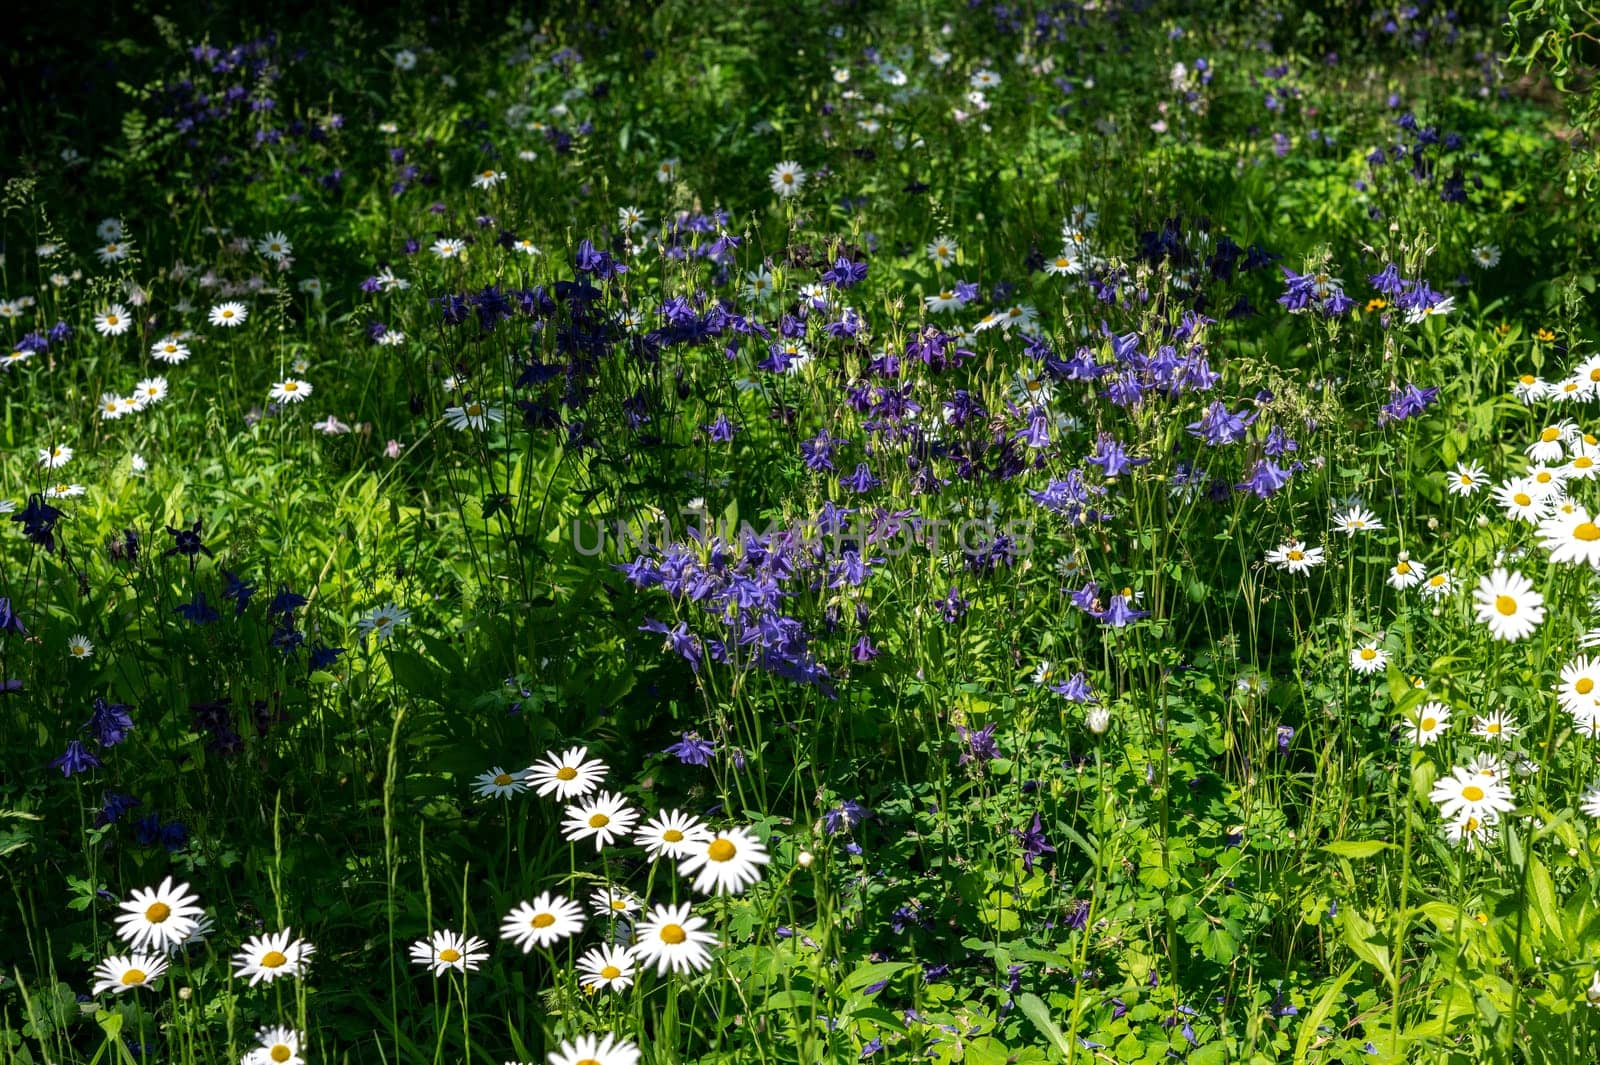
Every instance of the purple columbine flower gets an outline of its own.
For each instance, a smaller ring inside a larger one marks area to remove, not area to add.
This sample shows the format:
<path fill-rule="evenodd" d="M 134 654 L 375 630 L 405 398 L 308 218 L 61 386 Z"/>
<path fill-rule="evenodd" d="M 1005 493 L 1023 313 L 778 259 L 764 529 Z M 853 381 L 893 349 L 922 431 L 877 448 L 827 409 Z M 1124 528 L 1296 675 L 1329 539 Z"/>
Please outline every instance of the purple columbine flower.
<path fill-rule="evenodd" d="M 695 732 L 683 732 L 680 741 L 666 748 L 662 753 L 674 755 L 683 765 L 704 766 L 709 765 L 715 752 L 715 744 L 702 738 Z"/>
<path fill-rule="evenodd" d="M 100 761 L 80 740 L 72 740 L 63 754 L 49 763 L 52 767 L 61 769 L 63 776 L 69 778 L 78 773 L 84 772 L 103 766 Z"/>
<path fill-rule="evenodd" d="M 1032 873 L 1035 860 L 1047 854 L 1055 854 L 1055 849 L 1048 841 L 1043 831 L 1040 814 L 1036 812 L 1029 828 L 1025 831 L 1013 829 L 1013 834 L 1018 838 L 1022 845 L 1025 869 L 1028 873 Z"/>

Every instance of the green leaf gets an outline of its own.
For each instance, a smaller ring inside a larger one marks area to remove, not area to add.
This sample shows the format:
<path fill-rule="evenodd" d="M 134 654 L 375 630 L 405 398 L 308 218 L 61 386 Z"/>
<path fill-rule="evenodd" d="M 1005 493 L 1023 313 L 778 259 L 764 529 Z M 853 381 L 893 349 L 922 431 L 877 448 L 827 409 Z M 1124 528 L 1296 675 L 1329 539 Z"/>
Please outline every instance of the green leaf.
<path fill-rule="evenodd" d="M 1016 999 L 1021 1010 L 1038 1029 L 1060 1052 L 1064 1057 L 1070 1055 L 1070 1049 L 1067 1039 L 1051 1017 L 1048 1008 L 1042 1000 L 1032 993 L 1026 993 Z"/>
<path fill-rule="evenodd" d="M 1382 841 L 1340 841 L 1321 847 L 1325 852 L 1348 859 L 1361 859 L 1368 858 L 1389 849 L 1397 849 L 1394 844 Z"/>
<path fill-rule="evenodd" d="M 1294 1065 L 1304 1065 L 1312 1043 L 1319 1029 L 1331 1014 L 1346 984 L 1358 968 L 1358 963 L 1348 967 L 1333 981 L 1319 998 L 1301 1025 L 1294 1056 Z"/>

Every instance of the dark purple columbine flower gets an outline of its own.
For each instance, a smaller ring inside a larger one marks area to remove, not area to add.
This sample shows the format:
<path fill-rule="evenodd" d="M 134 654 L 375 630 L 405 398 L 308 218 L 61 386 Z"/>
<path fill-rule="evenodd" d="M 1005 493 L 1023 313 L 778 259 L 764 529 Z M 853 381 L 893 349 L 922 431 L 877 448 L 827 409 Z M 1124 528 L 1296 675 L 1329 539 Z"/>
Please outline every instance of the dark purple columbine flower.
<path fill-rule="evenodd" d="M 206 557 L 214 557 L 212 551 L 203 544 L 201 535 L 202 519 L 196 519 L 190 526 L 183 528 L 167 527 L 167 532 L 174 537 L 174 546 L 164 552 L 164 556 L 180 555 L 189 559 L 192 571 L 195 567 L 198 556 L 203 553 Z"/>
<path fill-rule="evenodd" d="M 1279 725 L 1276 731 L 1276 744 L 1279 755 L 1286 755 L 1289 751 L 1292 740 L 1295 734 L 1295 728 L 1285 725 Z"/>
<path fill-rule="evenodd" d="M 20 617 L 13 609 L 9 597 L 0 597 L 0 633 L 9 632 L 14 632 L 20 635 L 26 635 L 27 631 L 21 621 Z"/>
<path fill-rule="evenodd" d="M 107 791 L 104 796 L 101 810 L 97 812 L 94 823 L 95 827 L 103 827 L 119 820 L 122 815 L 132 808 L 142 805 L 140 800 L 126 793 Z"/>
<path fill-rule="evenodd" d="M 11 516 L 11 520 L 21 524 L 25 535 L 32 542 L 45 548 L 47 552 L 53 553 L 55 549 L 54 532 L 55 524 L 62 515 L 61 511 L 45 502 L 42 493 L 32 493 L 24 510 Z"/>
<path fill-rule="evenodd" d="M 1200 438 L 1209 446 L 1224 446 L 1236 443 L 1243 439 L 1249 427 L 1255 420 L 1259 412 L 1253 411 L 1248 414 L 1229 412 L 1226 405 L 1218 400 L 1209 405 L 1203 418 L 1185 427 L 1189 433 Z"/>
<path fill-rule="evenodd" d="M 821 281 L 830 286 L 842 289 L 849 288 L 865 279 L 869 268 L 865 262 L 855 263 L 842 255 L 837 257 L 832 267 L 821 275 Z"/>
<path fill-rule="evenodd" d="M 1130 604 L 1131 596 L 1125 593 L 1120 593 L 1112 596 L 1106 609 L 1094 616 L 1106 626 L 1114 628 L 1124 627 L 1133 621 L 1149 616 L 1151 612 L 1133 609 Z"/>
<path fill-rule="evenodd" d="M 957 726 L 957 734 L 967 746 L 957 762 L 962 765 L 975 761 L 982 765 L 1001 756 L 993 735 L 997 724 L 991 723 L 978 730 L 970 730 L 962 726 Z"/>
<path fill-rule="evenodd" d="M 203 592 L 197 592 L 193 600 L 174 608 L 174 612 L 193 624 L 209 624 L 218 620 L 220 615 L 209 605 Z"/>
<path fill-rule="evenodd" d="M 52 767 L 61 769 L 63 776 L 69 778 L 78 773 L 84 772 L 103 766 L 100 761 L 80 740 L 71 740 L 63 754 L 49 763 Z"/>
<path fill-rule="evenodd" d="M 968 603 L 961 595 L 958 588 L 953 586 L 946 597 L 939 601 L 941 615 L 946 623 L 953 624 L 965 617 L 968 607 Z"/>
<path fill-rule="evenodd" d="M 1235 486 L 1237 490 L 1250 492 L 1260 498 L 1268 498 L 1290 482 L 1291 472 L 1279 466 L 1269 458 L 1263 458 L 1256 461 L 1247 479 Z"/>
<path fill-rule="evenodd" d="M 1043 831 L 1040 814 L 1036 812 L 1028 830 L 1013 830 L 1013 834 L 1018 838 L 1022 845 L 1025 870 L 1032 873 L 1035 860 L 1047 854 L 1055 854 L 1055 849 L 1048 841 Z"/>
<path fill-rule="evenodd" d="M 1149 458 L 1133 459 L 1116 439 L 1108 434 L 1099 434 L 1095 452 L 1085 460 L 1089 463 L 1101 467 L 1105 477 L 1109 478 L 1116 477 L 1134 468 L 1149 463 Z"/>
<path fill-rule="evenodd" d="M 855 800 L 845 800 L 838 806 L 827 811 L 823 818 L 824 830 L 826 834 L 831 835 L 850 831 L 858 824 L 871 815 L 871 810 Z"/>
<path fill-rule="evenodd" d="M 87 726 L 100 747 L 113 747 L 123 742 L 133 727 L 130 713 L 131 707 L 125 704 L 115 703 L 108 703 L 102 698 L 95 698 L 93 702 L 93 713 Z"/>
<path fill-rule="evenodd" d="M 719 413 L 714 422 L 703 427 L 707 434 L 708 440 L 715 443 L 727 443 L 732 441 L 737 430 L 729 420 L 725 413 Z"/>
<path fill-rule="evenodd" d="M 662 753 L 673 755 L 684 765 L 701 766 L 709 765 L 716 749 L 715 744 L 702 738 L 695 732 L 683 732 L 678 742 L 664 749 Z"/>

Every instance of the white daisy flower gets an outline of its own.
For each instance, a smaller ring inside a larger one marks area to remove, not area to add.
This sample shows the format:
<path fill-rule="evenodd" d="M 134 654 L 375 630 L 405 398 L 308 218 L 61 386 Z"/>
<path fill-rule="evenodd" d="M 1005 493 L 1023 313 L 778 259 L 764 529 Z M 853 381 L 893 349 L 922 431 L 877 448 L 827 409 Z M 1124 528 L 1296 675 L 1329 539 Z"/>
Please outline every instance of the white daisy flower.
<path fill-rule="evenodd" d="M 940 267 L 947 267 L 953 264 L 959 249 L 959 245 L 953 238 L 946 236 L 939 236 L 926 246 L 926 253 L 933 262 Z"/>
<path fill-rule="evenodd" d="M 1514 716 L 1506 712 L 1497 710 L 1475 717 L 1471 734 L 1477 737 L 1498 742 L 1507 742 L 1520 733 L 1520 728 Z"/>
<path fill-rule="evenodd" d="M 587 795 L 599 787 L 607 770 L 606 764 L 598 759 L 588 760 L 586 747 L 576 746 L 561 752 L 547 752 L 540 761 L 529 767 L 523 774 L 526 784 L 535 788 L 539 797 L 549 796 L 561 802 Z"/>
<path fill-rule="evenodd" d="M 506 772 L 500 766 L 496 766 L 475 778 L 473 790 L 480 797 L 488 797 L 509 798 L 526 790 L 526 783 L 516 776 Z"/>
<path fill-rule="evenodd" d="M 690 854 L 679 862 L 679 872 L 686 876 L 693 876 L 695 889 L 705 894 L 740 893 L 760 879 L 760 866 L 767 864 L 770 858 L 761 842 L 745 828 L 734 828 L 718 832 L 709 841 L 702 841 L 692 848 Z"/>
<path fill-rule="evenodd" d="M 704 970 L 712 964 L 709 949 L 718 945 L 715 935 L 705 930 L 706 919 L 692 915 L 690 906 L 686 903 L 677 906 L 659 905 L 653 908 L 646 919 L 639 923 L 635 931 L 636 943 L 629 949 L 634 958 L 647 965 L 654 965 L 659 976 L 669 971 L 686 973 Z"/>
<path fill-rule="evenodd" d="M 783 161 L 776 165 L 769 175 L 769 182 L 774 192 L 785 198 L 795 195 L 800 191 L 807 179 L 807 174 L 796 161 Z"/>
<path fill-rule="evenodd" d="M 102 336 L 119 336 L 125 333 L 133 326 L 134 322 L 127 309 L 121 304 L 113 304 L 96 313 L 93 318 L 93 324 L 96 331 Z"/>
<path fill-rule="evenodd" d="M 635 971 L 634 959 L 627 948 L 603 944 L 586 952 L 578 959 L 576 967 L 580 977 L 580 985 L 587 990 L 594 991 L 602 989 L 623 990 L 633 984 Z"/>
<path fill-rule="evenodd" d="M 71 658 L 79 660 L 86 660 L 94 656 L 95 648 L 93 644 L 85 635 L 77 634 L 68 639 L 68 653 Z"/>
<path fill-rule="evenodd" d="M 466 244 L 460 240 L 449 238 L 439 238 L 430 245 L 430 252 L 438 258 L 443 260 L 458 259 L 464 257 L 466 250 Z"/>
<path fill-rule="evenodd" d="M 1360 506 L 1352 506 L 1333 515 L 1333 531 L 1346 533 L 1347 537 L 1353 537 L 1356 533 L 1379 531 L 1384 528 L 1380 520 L 1369 510 Z"/>
<path fill-rule="evenodd" d="M 1448 821 L 1464 815 L 1483 817 L 1510 811 L 1514 805 L 1510 789 L 1497 778 L 1489 776 L 1470 767 L 1456 767 L 1450 775 L 1436 782 L 1430 794 L 1430 800 L 1439 805 L 1441 815 Z"/>
<path fill-rule="evenodd" d="M 411 612 L 392 603 L 386 603 L 374 608 L 357 620 L 355 624 L 364 637 L 370 635 L 381 642 L 390 638 L 398 627 L 409 621 Z"/>
<path fill-rule="evenodd" d="M 607 845 L 625 838 L 639 815 L 638 811 L 626 805 L 624 798 L 606 791 L 566 808 L 566 819 L 563 824 L 564 838 L 574 843 L 593 838 L 597 852 Z"/>
<path fill-rule="evenodd" d="M 695 853 L 696 848 L 710 841 L 713 836 L 709 828 L 692 816 L 677 810 L 672 810 L 660 814 L 640 827 L 634 837 L 634 842 L 643 847 L 652 860 L 668 857 L 676 859 L 686 858 Z"/>
<path fill-rule="evenodd" d="M 521 903 L 507 914 L 502 922 L 500 933 L 502 938 L 510 939 L 526 953 L 536 946 L 547 949 L 560 940 L 576 935 L 582 930 L 585 920 L 581 907 L 573 900 L 543 892 L 532 901 Z"/>
<path fill-rule="evenodd" d="M 472 182 L 473 187 L 485 190 L 491 189 L 505 180 L 506 174 L 490 168 L 479 172 L 474 178 Z"/>
<path fill-rule="evenodd" d="M 182 942 L 194 932 L 203 913 L 198 897 L 188 893 L 188 883 L 174 885 L 169 875 L 158 887 L 134 890 L 129 901 L 118 904 L 123 915 L 117 918 L 118 935 L 136 950 L 162 949 Z"/>
<path fill-rule="evenodd" d="M 1406 590 L 1419 584 L 1426 575 L 1425 566 L 1410 560 L 1408 553 L 1401 551 L 1396 563 L 1389 571 L 1386 581 L 1395 590 Z"/>
<path fill-rule="evenodd" d="M 294 938 L 291 927 L 278 932 L 252 937 L 243 944 L 241 950 L 233 956 L 236 976 L 248 978 L 250 987 L 262 982 L 271 982 L 283 976 L 300 977 L 309 959 L 315 952 L 315 947 L 305 940 Z"/>
<path fill-rule="evenodd" d="M 1544 598 L 1523 575 L 1497 567 L 1491 574 L 1482 578 L 1473 593 L 1477 620 L 1489 626 L 1492 636 L 1498 640 L 1515 641 L 1529 636 L 1545 618 Z"/>
<path fill-rule="evenodd" d="M 96 995 L 109 990 L 116 994 L 142 987 L 149 987 L 168 967 L 168 960 L 158 955 L 139 953 L 111 956 L 98 964 L 93 974 L 96 979 L 92 993 Z"/>
<path fill-rule="evenodd" d="M 478 968 L 482 961 L 488 957 L 487 942 L 475 936 L 471 937 L 449 930 L 439 930 L 428 938 L 414 942 L 409 951 L 411 960 L 432 970 L 434 976 L 441 976 L 451 969 L 464 973 Z"/>
<path fill-rule="evenodd" d="M 241 1065 L 304 1065 L 302 1054 L 303 1036 L 288 1027 L 276 1026 L 262 1030 L 259 1034 L 257 1045 L 246 1054 Z"/>
<path fill-rule="evenodd" d="M 292 253 L 292 245 L 287 235 L 281 232 L 273 232 L 267 234 L 258 240 L 255 246 L 257 253 L 275 262 L 280 262 L 288 258 Z"/>
<path fill-rule="evenodd" d="M 285 403 L 293 403 L 302 401 L 312 393 L 313 388 L 308 382 L 293 378 L 289 378 L 273 385 L 269 392 L 269 399 L 276 402 Z"/>
<path fill-rule="evenodd" d="M 174 337 L 169 336 L 155 343 L 151 349 L 151 354 L 156 360 L 170 364 L 178 364 L 189 358 L 190 354 L 189 349 Z"/>
<path fill-rule="evenodd" d="M 1307 547 L 1302 541 L 1291 540 L 1268 552 L 1264 560 L 1279 569 L 1298 574 L 1308 573 L 1311 568 L 1324 562 L 1324 549 L 1320 547 Z"/>
<path fill-rule="evenodd" d="M 1443 702 L 1431 701 L 1424 704 L 1405 719 L 1404 726 L 1417 746 L 1425 746 L 1433 742 L 1443 735 L 1451 718 L 1451 709 Z"/>
<path fill-rule="evenodd" d="M 1538 530 L 1543 548 L 1549 552 L 1551 561 L 1557 563 L 1586 564 L 1590 566 L 1600 566 L 1600 526 L 1585 508 L 1574 506 L 1569 513 L 1558 512 L 1540 523 Z"/>
<path fill-rule="evenodd" d="M 226 328 L 233 328 L 243 324 L 248 316 L 248 311 L 244 304 L 234 301 L 230 301 L 212 307 L 207 318 L 211 325 Z"/>
<path fill-rule="evenodd" d="M 632 1043 L 611 1034 L 601 1036 L 586 1034 L 578 1037 L 576 1041 L 563 1041 L 558 1049 L 550 1053 L 547 1058 L 548 1065 L 638 1065 L 640 1050 Z"/>
<path fill-rule="evenodd" d="M 1356 672 L 1363 674 L 1374 674 L 1380 672 L 1388 665 L 1388 653 L 1375 641 L 1370 641 L 1352 650 L 1350 654 L 1350 667 Z"/>

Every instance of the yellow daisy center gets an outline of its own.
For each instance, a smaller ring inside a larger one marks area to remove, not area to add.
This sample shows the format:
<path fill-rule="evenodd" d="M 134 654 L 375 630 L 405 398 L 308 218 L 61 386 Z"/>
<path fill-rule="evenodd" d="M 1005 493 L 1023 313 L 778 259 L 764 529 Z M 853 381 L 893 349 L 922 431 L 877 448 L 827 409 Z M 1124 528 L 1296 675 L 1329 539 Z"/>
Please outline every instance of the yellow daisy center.
<path fill-rule="evenodd" d="M 622 975 L 621 970 L 615 966 L 611 965 L 607 965 L 600 970 L 600 976 L 607 980 L 614 980 Z"/>
<path fill-rule="evenodd" d="M 1528 506 L 1532 504 L 1532 499 L 1528 494 L 1520 492 L 1513 495 L 1513 502 L 1520 506 Z"/>
<path fill-rule="evenodd" d="M 1399 575 L 1406 575 L 1411 573 L 1412 567 L 1406 562 L 1399 562 L 1395 567 L 1395 573 Z"/>
<path fill-rule="evenodd" d="M 1595 683 L 1593 679 L 1588 677 L 1582 677 L 1575 683 L 1575 691 L 1581 695 L 1586 695 L 1591 693 L 1595 687 Z"/>
<path fill-rule="evenodd" d="M 461 959 L 461 953 L 451 948 L 446 948 L 438 953 L 438 960 L 448 963 L 453 963 Z"/>
<path fill-rule="evenodd" d="M 287 1062 L 293 1055 L 293 1050 L 288 1045 L 279 1043 L 273 1046 L 270 1051 L 269 1055 L 273 1061 L 280 1063 Z"/>
<path fill-rule="evenodd" d="M 659 937 L 662 942 L 671 945 L 678 945 L 684 943 L 687 939 L 687 932 L 679 924 L 667 924 L 659 930 Z"/>
<path fill-rule="evenodd" d="M 1600 527 L 1593 522 L 1583 522 L 1574 529 L 1573 534 L 1574 538 L 1580 541 L 1589 542 L 1600 540 Z"/>
<path fill-rule="evenodd" d="M 171 907 L 163 902 L 155 902 L 146 909 L 145 916 L 150 923 L 157 924 L 165 922 L 170 916 L 172 912 Z"/>
<path fill-rule="evenodd" d="M 539 913 L 532 918 L 529 925 L 534 928 L 543 928 L 548 927 L 554 924 L 556 919 L 551 913 Z"/>
<path fill-rule="evenodd" d="M 501 773 L 492 778 L 495 785 L 503 787 L 508 786 L 512 783 L 513 779 L 510 774 L 505 773 Z"/>
<path fill-rule="evenodd" d="M 1484 790 L 1476 785 L 1468 785 L 1462 789 L 1462 797 L 1469 801 L 1474 802 L 1482 801 L 1485 796 Z"/>
<path fill-rule="evenodd" d="M 1303 552 L 1299 550 L 1291 550 L 1286 553 L 1286 558 L 1291 561 L 1302 561 L 1305 557 Z"/>
<path fill-rule="evenodd" d="M 121 978 L 121 983 L 126 986 L 131 986 L 141 984 L 147 981 L 147 974 L 142 970 L 135 968 L 130 968 L 124 972 Z"/>
<path fill-rule="evenodd" d="M 274 950 L 268 952 L 262 956 L 259 963 L 260 967 L 267 968 L 277 968 L 283 966 L 288 960 L 286 955 L 282 952 Z"/>
<path fill-rule="evenodd" d="M 1438 722 L 1436 718 L 1432 717 L 1426 717 L 1421 720 L 1420 725 L 1421 731 L 1430 732 L 1437 726 Z"/>
<path fill-rule="evenodd" d="M 1377 657 L 1377 653 L 1375 649 L 1369 647 L 1360 649 L 1360 657 L 1366 661 L 1372 661 Z"/>
<path fill-rule="evenodd" d="M 683 841 L 685 837 L 683 833 L 676 829 L 668 829 L 662 833 L 662 840 L 668 843 L 678 843 Z"/>
<path fill-rule="evenodd" d="M 729 840 L 725 838 L 718 838 L 709 845 L 707 855 L 710 860 L 718 862 L 725 862 L 731 860 L 737 852 L 735 845 Z"/>
<path fill-rule="evenodd" d="M 1513 597 L 1505 595 L 1501 595 L 1496 598 L 1495 603 L 1496 610 L 1503 616 L 1511 616 L 1517 613 L 1518 609 L 1517 601 Z"/>
<path fill-rule="evenodd" d="M 555 774 L 556 779 L 563 781 L 570 781 L 576 778 L 578 774 L 575 768 L 568 766 L 562 766 Z"/>
<path fill-rule="evenodd" d="M 1552 426 L 1542 431 L 1540 438 L 1542 442 L 1553 442 L 1560 438 L 1560 429 Z"/>
<path fill-rule="evenodd" d="M 593 814 L 589 817 L 587 822 L 589 827 L 597 829 L 606 827 L 610 822 L 609 816 L 603 813 L 598 812 Z"/>

